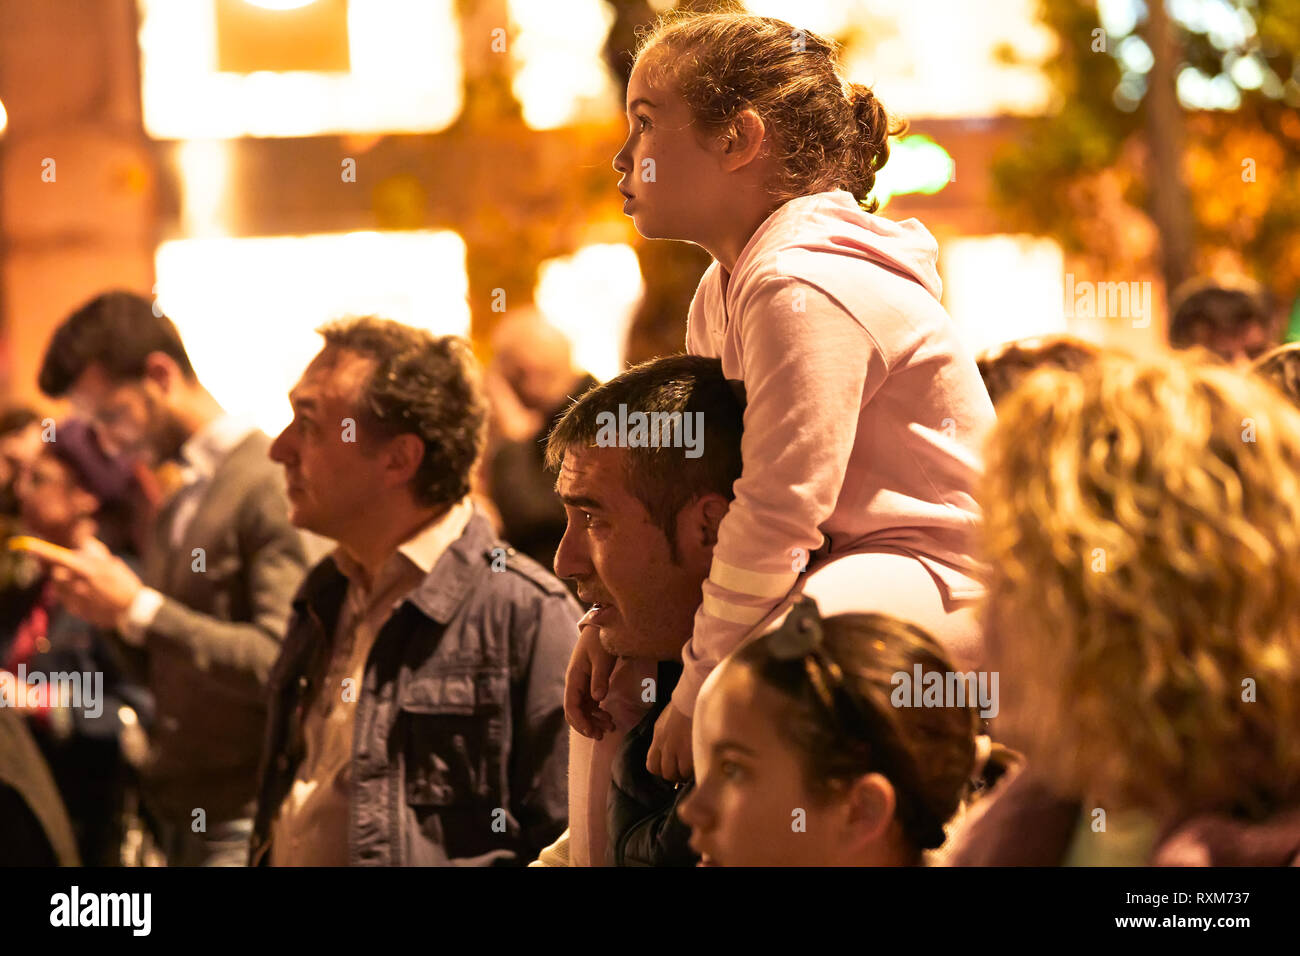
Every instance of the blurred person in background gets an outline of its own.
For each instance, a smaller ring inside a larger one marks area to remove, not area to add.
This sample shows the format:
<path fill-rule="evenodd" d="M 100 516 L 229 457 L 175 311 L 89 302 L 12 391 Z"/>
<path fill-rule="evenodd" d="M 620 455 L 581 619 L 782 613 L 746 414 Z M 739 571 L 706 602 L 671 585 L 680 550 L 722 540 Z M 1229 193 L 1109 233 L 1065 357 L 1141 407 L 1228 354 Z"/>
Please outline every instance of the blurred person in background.
<path fill-rule="evenodd" d="M 1300 341 L 1282 345 L 1263 355 L 1253 363 L 1252 369 L 1279 389 L 1296 405 L 1300 407 Z"/>
<path fill-rule="evenodd" d="M 127 756 L 141 757 L 145 746 L 142 727 L 151 717 L 153 701 L 141 682 L 129 677 L 130 669 L 104 632 L 67 612 L 56 599 L 54 579 L 47 572 L 28 593 L 28 601 L 16 628 L 4 634 L 0 661 L 10 674 L 26 673 L 82 675 L 82 700 L 60 700 L 50 683 L 26 712 L 34 737 L 48 761 L 73 824 L 82 861 L 88 865 L 119 864 L 127 790 L 131 783 Z M 103 453 L 88 426 L 67 420 L 50 431 L 55 440 L 42 443 L 36 459 L 22 466 L 16 484 L 25 531 L 67 549 L 94 547 L 100 542 L 132 564 L 136 559 L 125 552 L 133 476 L 124 466 Z M 87 683 L 94 674 L 94 692 Z"/>
<path fill-rule="evenodd" d="M 295 597 L 282 652 L 273 669 L 251 863 L 281 866 L 404 865 L 523 865 L 563 831 L 566 815 L 567 734 L 563 718 L 563 677 L 582 611 L 557 578 L 498 538 L 470 495 L 471 477 L 481 455 L 486 412 L 477 365 L 465 341 L 370 317 L 333 323 L 320 330 L 326 343 L 289 395 L 295 416 L 269 450 L 285 470 L 293 523 L 337 541 L 339 547 L 312 568 Z"/>
<path fill-rule="evenodd" d="M 18 476 L 25 465 L 35 459 L 40 452 L 45 425 L 53 420 L 43 420 L 39 412 L 27 406 L 11 406 L 0 413 L 0 540 L 21 533 L 20 507 L 15 488 Z M 0 548 L 0 635 L 10 634 L 30 603 L 31 594 L 43 572 L 40 562 L 28 552 Z"/>
<path fill-rule="evenodd" d="M 1240 282 L 1233 285 L 1200 278 L 1186 283 L 1176 291 L 1168 333 L 1171 346 L 1179 350 L 1200 346 L 1214 353 L 1227 363 L 1240 366 L 1247 365 L 1276 345 L 1279 333 L 1278 324 L 1273 317 L 1267 292 L 1254 283 Z"/>
<path fill-rule="evenodd" d="M 1035 369 L 1046 367 L 1076 371 L 1098 358 L 1101 352 L 1100 348 L 1085 340 L 1063 335 L 1019 339 L 989 349 L 977 356 L 976 362 L 990 397 L 995 406 Z"/>
<path fill-rule="evenodd" d="M 598 382 L 591 376 L 574 367 L 570 340 L 531 306 L 510 311 L 502 319 L 492 338 L 493 356 L 483 382 L 490 402 L 490 428 L 486 487 L 501 519 L 503 537 L 546 568 L 550 568 L 565 528 L 565 510 L 554 492 L 553 476 L 544 468 L 545 438 L 569 404 Z"/>
<path fill-rule="evenodd" d="M 1028 768 L 1010 780 L 963 836 L 953 861 L 968 865 L 1300 865 L 1300 532 L 1300 413 L 1266 383 L 1236 370 L 1173 356 L 1141 361 L 1107 359 L 1074 373 L 1038 371 L 999 408 L 1000 423 L 990 441 L 983 492 L 985 552 L 992 573 L 986 631 L 993 668 L 1002 670 L 999 733 L 1025 753 Z"/>
<path fill-rule="evenodd" d="M 100 627 L 115 629 L 126 644 L 142 650 L 157 714 L 143 776 L 146 803 L 160 825 L 170 865 L 243 865 L 251 832 L 256 776 L 266 712 L 265 683 L 306 564 L 303 541 L 289 521 L 283 475 L 267 457 L 271 439 L 250 423 L 228 414 L 198 380 L 175 326 L 149 299 L 126 292 L 108 292 L 86 303 L 56 328 L 43 359 L 38 383 L 47 396 L 68 398 L 92 426 L 103 450 L 137 464 L 172 463 L 180 475 L 179 485 L 158 514 L 140 574 L 92 540 L 65 569 L 56 597 L 69 611 Z"/>
<path fill-rule="evenodd" d="M 42 442 L 43 423 L 40 413 L 28 406 L 13 406 L 0 413 L 0 514 L 16 517 L 19 505 L 13 487 L 22 466 L 34 459 L 39 452 Z"/>

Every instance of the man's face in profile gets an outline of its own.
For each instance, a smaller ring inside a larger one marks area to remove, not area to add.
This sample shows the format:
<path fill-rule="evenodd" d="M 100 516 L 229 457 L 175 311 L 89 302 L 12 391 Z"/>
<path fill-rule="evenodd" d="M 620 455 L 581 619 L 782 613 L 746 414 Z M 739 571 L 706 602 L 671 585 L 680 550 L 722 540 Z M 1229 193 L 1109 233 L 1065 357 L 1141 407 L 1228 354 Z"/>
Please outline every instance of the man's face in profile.
<path fill-rule="evenodd" d="M 627 486 L 625 449 L 612 447 L 574 448 L 566 450 L 556 485 L 567 514 L 567 527 L 555 558 L 555 574 L 576 581 L 580 599 L 599 608 L 591 623 L 598 627 L 601 644 L 607 652 L 619 656 L 663 660 L 675 659 L 690 635 L 708 565 L 700 561 L 675 562 L 667 537 Z"/>
<path fill-rule="evenodd" d="M 352 540 L 360 527 L 364 529 L 366 503 L 383 490 L 383 462 L 372 452 L 360 419 L 360 398 L 364 384 L 373 371 L 374 361 L 347 350 L 326 348 L 315 358 L 289 396 L 295 416 L 271 445 L 270 457 L 285 468 L 291 522 L 296 526 L 337 540 Z"/>

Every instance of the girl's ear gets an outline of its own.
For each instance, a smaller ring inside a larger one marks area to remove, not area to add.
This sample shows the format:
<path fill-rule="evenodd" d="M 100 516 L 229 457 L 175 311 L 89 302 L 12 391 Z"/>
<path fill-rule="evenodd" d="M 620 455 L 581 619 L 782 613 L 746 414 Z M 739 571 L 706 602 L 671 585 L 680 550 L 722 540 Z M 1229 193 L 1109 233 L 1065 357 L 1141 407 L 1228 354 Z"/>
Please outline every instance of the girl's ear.
<path fill-rule="evenodd" d="M 884 840 L 894 819 L 897 805 L 895 791 L 890 781 L 880 773 L 870 773 L 854 779 L 849 785 L 844 798 L 846 807 L 845 828 L 845 838 L 848 849 L 859 851 Z"/>
<path fill-rule="evenodd" d="M 758 157 L 763 145 L 766 131 L 764 122 L 753 109 L 745 109 L 736 118 L 730 130 L 723 136 L 722 157 L 722 168 L 728 172 L 735 172 L 750 164 Z"/>

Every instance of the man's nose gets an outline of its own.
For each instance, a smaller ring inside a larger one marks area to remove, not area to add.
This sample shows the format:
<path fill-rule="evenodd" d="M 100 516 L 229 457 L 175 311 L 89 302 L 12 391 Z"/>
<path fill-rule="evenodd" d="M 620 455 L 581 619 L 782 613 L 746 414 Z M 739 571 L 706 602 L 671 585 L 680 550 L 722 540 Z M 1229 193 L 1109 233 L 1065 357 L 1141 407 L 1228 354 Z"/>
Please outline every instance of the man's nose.
<path fill-rule="evenodd" d="M 554 572 L 559 578 L 577 580 L 591 573 L 591 564 L 584 545 L 579 542 L 582 536 L 572 532 L 571 526 L 566 526 L 565 532 L 557 549 L 553 564 Z"/>
<path fill-rule="evenodd" d="M 286 426 L 271 444 L 268 454 L 270 459 L 275 462 L 282 464 L 286 464 L 288 460 L 288 443 L 287 434 L 289 429 Z"/>

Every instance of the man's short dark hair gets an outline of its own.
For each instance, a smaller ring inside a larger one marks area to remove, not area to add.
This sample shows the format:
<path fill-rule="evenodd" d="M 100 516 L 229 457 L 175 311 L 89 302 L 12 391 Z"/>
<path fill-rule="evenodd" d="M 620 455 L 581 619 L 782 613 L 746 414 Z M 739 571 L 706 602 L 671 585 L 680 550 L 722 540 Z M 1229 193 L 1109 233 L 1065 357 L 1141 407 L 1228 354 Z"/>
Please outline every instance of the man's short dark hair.
<path fill-rule="evenodd" d="M 411 486 L 417 502 L 429 507 L 456 502 L 470 492 L 471 475 L 484 445 L 487 412 L 476 359 L 465 340 L 452 336 L 439 336 L 390 320 L 371 316 L 334 321 L 319 329 L 327 349 L 344 349 L 375 361 L 375 368 L 361 390 L 358 426 L 364 442 L 371 435 L 384 439 L 412 433 L 424 441 L 424 454 Z"/>
<path fill-rule="evenodd" d="M 38 378 L 38 386 L 50 397 L 63 397 L 91 365 L 99 365 L 114 384 L 141 379 L 144 375 L 147 356 L 156 351 L 171 357 L 188 381 L 196 381 L 194 370 L 174 324 L 148 298 L 126 291 L 112 291 L 100 295 L 86 303 L 65 319 L 55 331 L 46 350 Z"/>
<path fill-rule="evenodd" d="M 1169 340 L 1172 347 L 1180 349 L 1191 347 L 1200 343 L 1199 333 L 1203 330 L 1232 334 L 1252 325 L 1261 327 L 1272 335 L 1273 325 L 1266 296 L 1263 292 L 1241 287 L 1231 287 L 1201 279 L 1189 281 L 1177 291 L 1169 325 Z"/>
<path fill-rule="evenodd" d="M 1047 336 L 1015 340 L 988 350 L 977 356 L 976 363 L 992 402 L 996 405 L 1030 374 L 1040 368 L 1057 368 L 1069 371 L 1079 371 L 1100 357 L 1101 350 L 1088 341 L 1067 336 Z"/>
<path fill-rule="evenodd" d="M 741 440 L 743 431 L 744 398 L 741 386 L 726 379 L 719 359 L 676 354 L 636 365 L 611 380 L 588 390 L 564 413 L 547 438 L 546 461 L 548 468 L 558 470 L 569 448 L 596 446 L 602 412 L 617 415 L 621 404 L 630 412 L 665 415 L 702 413 L 703 428 L 701 454 L 693 459 L 680 447 L 626 447 L 626 468 L 629 491 L 644 505 L 653 522 L 664 532 L 675 558 L 676 554 L 676 519 L 681 510 L 696 499 L 711 492 L 733 500 L 732 486 L 742 470 Z"/>

